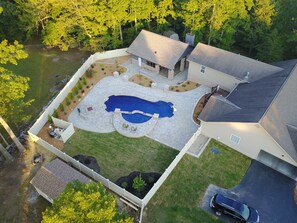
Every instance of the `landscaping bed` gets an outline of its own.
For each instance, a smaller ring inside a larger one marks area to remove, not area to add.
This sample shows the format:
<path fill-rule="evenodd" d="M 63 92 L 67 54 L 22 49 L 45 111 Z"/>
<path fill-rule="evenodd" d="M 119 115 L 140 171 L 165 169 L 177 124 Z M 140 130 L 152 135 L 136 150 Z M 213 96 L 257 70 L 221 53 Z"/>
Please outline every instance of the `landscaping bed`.
<path fill-rule="evenodd" d="M 186 81 L 178 85 L 174 86 L 170 86 L 169 89 L 171 91 L 180 92 L 184 92 L 192 90 L 200 86 L 199 84 L 191 81 Z"/>
<path fill-rule="evenodd" d="M 127 176 L 121 177 L 115 182 L 117 185 L 123 188 L 141 199 L 145 197 L 145 196 L 150 190 L 158 180 L 161 176 L 161 174 L 154 172 L 147 173 L 143 173 L 138 171 L 134 171 Z M 137 182 L 141 182 L 139 183 L 137 185 Z M 139 185 L 138 187 L 136 186 Z"/>
<path fill-rule="evenodd" d="M 151 87 L 151 85 L 153 82 L 151 79 L 141 74 L 137 74 L 133 75 L 133 76 L 129 78 L 129 81 L 145 87 Z"/>
<path fill-rule="evenodd" d="M 98 173 L 100 173 L 100 168 L 97 161 L 95 157 L 89 156 L 79 154 L 72 157 L 74 158 L 74 159 L 79 161 L 79 162 L 93 170 Z"/>
<path fill-rule="evenodd" d="M 203 109 L 204 103 L 205 105 L 206 95 L 205 95 L 200 98 L 202 99 L 200 99 L 195 107 L 193 114 L 193 121 L 199 125 L 200 125 L 200 120 L 198 120 L 198 117 L 201 112 Z"/>

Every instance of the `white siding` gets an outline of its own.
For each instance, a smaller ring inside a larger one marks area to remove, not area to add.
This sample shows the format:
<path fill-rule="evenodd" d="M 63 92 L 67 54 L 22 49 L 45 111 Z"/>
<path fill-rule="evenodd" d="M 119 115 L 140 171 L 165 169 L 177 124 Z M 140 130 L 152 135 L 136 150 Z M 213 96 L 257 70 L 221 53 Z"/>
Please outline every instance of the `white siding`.
<path fill-rule="evenodd" d="M 189 61 L 188 80 L 210 87 L 214 87 L 214 86 L 218 85 L 222 88 L 229 91 L 233 90 L 233 89 L 237 84 L 241 82 L 241 81 L 232 76 L 228 75 L 205 66 L 205 73 L 201 73 L 201 71 L 202 65 L 196 63 L 191 61 Z"/>
<path fill-rule="evenodd" d="M 227 123 L 209 122 L 205 122 L 201 121 L 201 131 L 204 135 L 215 139 L 225 144 L 251 158 L 256 159 L 261 149 L 297 167 L 297 163 L 276 143 L 273 139 L 260 125 L 256 123 Z M 240 142 L 237 144 L 231 141 L 230 138 L 232 134 L 240 138 Z"/>

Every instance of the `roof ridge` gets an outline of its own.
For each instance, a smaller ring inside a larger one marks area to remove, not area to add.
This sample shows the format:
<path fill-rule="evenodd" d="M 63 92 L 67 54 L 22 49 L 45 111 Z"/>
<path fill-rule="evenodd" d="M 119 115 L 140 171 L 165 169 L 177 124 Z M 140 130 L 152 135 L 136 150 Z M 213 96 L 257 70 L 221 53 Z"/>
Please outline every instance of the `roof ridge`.
<path fill-rule="evenodd" d="M 273 65 L 268 63 L 263 62 L 256 59 L 251 58 L 247 56 L 242 55 L 238 53 L 235 53 L 230 51 L 215 47 L 216 46 L 213 46 L 199 42 L 197 45 L 204 45 L 204 46 L 213 48 L 219 51 L 222 51 L 232 55 L 237 56 L 246 60 L 253 61 L 263 64 L 268 65 L 275 68 L 281 68 L 283 71 L 283 68 L 278 66 Z"/>

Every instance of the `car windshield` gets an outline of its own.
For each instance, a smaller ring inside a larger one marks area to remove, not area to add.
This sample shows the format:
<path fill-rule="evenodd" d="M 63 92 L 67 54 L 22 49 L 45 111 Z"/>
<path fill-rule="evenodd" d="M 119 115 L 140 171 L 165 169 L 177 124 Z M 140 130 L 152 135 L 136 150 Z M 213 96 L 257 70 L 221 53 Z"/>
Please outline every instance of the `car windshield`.
<path fill-rule="evenodd" d="M 243 204 L 242 207 L 241 214 L 242 216 L 246 221 L 249 217 L 250 213 L 250 211 L 247 205 Z"/>

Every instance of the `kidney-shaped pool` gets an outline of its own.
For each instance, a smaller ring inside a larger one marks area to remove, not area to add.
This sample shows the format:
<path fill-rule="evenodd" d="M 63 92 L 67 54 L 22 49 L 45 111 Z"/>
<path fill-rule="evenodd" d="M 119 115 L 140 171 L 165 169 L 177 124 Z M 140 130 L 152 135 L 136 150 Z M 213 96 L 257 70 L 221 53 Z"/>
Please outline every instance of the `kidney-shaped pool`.
<path fill-rule="evenodd" d="M 106 111 L 110 112 L 114 112 L 116 108 L 118 108 L 122 111 L 131 112 L 136 111 L 140 111 L 151 115 L 155 114 L 159 114 L 159 118 L 170 117 L 174 116 L 173 115 L 173 104 L 170 102 L 159 101 L 155 102 L 148 101 L 137 97 L 124 95 L 111 95 L 105 103 L 106 107 Z M 151 116 L 148 116 L 137 112 L 133 114 L 122 114 L 123 118 L 127 121 L 133 123 L 143 123 L 151 119 Z"/>

